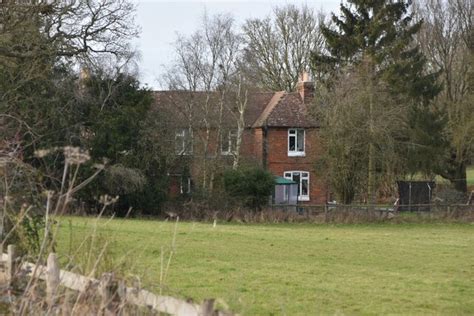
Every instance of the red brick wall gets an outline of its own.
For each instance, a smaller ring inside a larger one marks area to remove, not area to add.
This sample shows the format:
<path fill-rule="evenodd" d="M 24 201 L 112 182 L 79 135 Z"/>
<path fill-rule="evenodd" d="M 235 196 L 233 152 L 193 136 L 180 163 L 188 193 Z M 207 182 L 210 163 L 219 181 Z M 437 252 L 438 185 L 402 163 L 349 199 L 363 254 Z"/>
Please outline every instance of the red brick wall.
<path fill-rule="evenodd" d="M 316 160 L 320 152 L 319 138 L 317 129 L 305 129 L 305 157 L 288 157 L 288 128 L 268 128 L 265 134 L 262 128 L 255 129 L 246 129 L 243 136 L 241 147 L 241 164 L 255 164 L 264 165 L 264 159 L 266 159 L 266 165 L 269 171 L 278 176 L 283 176 L 285 171 L 302 171 L 309 172 L 310 176 L 310 201 L 300 201 L 304 204 L 320 204 L 326 202 L 326 191 L 325 186 L 320 177 L 315 171 Z M 193 161 L 191 171 L 192 175 L 195 180 L 198 178 L 201 171 L 201 165 L 202 145 L 199 141 L 199 135 L 195 132 L 195 138 L 196 142 L 193 153 Z M 211 134 L 209 147 L 210 155 L 213 156 L 217 140 L 215 130 Z M 221 156 L 219 151 L 219 157 L 223 162 L 227 160 L 227 168 L 232 165 L 232 156 Z M 179 193 L 179 183 L 173 183 L 171 186 L 172 195 Z M 266 156 L 264 153 L 264 145 L 265 147 Z"/>
<path fill-rule="evenodd" d="M 269 128 L 267 132 L 267 165 L 269 170 L 276 175 L 283 176 L 285 171 L 306 171 L 310 173 L 310 180 L 309 184 L 310 188 L 310 200 L 302 203 L 309 204 L 318 204 L 326 202 L 326 192 L 325 187 L 321 179 L 315 171 L 316 158 L 320 152 L 318 129 L 305 129 L 305 157 L 288 157 L 288 128 Z"/>
<path fill-rule="evenodd" d="M 260 165 L 262 164 L 263 142 L 262 144 L 263 138 L 263 133 L 261 128 L 256 129 L 246 129 L 243 134 L 241 148 L 240 152 L 241 154 L 241 161 L 244 163 L 251 163 Z"/>

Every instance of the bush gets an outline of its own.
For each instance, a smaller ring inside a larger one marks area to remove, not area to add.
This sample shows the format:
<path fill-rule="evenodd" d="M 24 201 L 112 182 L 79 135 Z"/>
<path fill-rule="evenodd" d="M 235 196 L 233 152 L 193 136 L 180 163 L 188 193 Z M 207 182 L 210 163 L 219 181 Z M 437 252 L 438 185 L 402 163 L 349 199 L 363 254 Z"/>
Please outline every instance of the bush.
<path fill-rule="evenodd" d="M 231 170 L 224 172 L 224 184 L 225 190 L 229 195 L 240 199 L 243 205 L 260 211 L 268 202 L 274 188 L 275 182 L 274 177 L 271 173 L 260 168 L 250 168 L 252 169 Z"/>
<path fill-rule="evenodd" d="M 468 199 L 467 194 L 456 190 L 452 187 L 452 185 L 447 184 L 449 185 L 440 184 L 442 185 L 438 185 L 435 192 L 433 201 L 436 203 L 445 204 L 464 204 L 466 203 Z"/>
<path fill-rule="evenodd" d="M 128 194 L 143 190 L 146 184 L 146 178 L 140 170 L 136 169 L 128 168 L 121 164 L 117 164 L 112 166 L 105 171 L 105 186 L 109 193 L 115 195 L 119 195 Z"/>

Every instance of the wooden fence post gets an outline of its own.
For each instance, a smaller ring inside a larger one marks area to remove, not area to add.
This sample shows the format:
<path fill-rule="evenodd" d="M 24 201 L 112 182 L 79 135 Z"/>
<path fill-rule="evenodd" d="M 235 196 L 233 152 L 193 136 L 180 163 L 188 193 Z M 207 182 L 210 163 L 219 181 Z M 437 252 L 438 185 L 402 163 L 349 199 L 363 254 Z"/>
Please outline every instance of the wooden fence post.
<path fill-rule="evenodd" d="M 324 222 L 327 223 L 328 221 L 327 212 L 328 214 L 328 204 L 326 201 L 324 208 Z"/>
<path fill-rule="evenodd" d="M 16 271 L 16 261 L 15 263 L 16 257 L 16 249 L 15 245 L 8 245 L 7 249 L 8 259 L 7 257 L 6 267 L 7 281 L 9 286 L 12 286 L 14 278 Z"/>
<path fill-rule="evenodd" d="M 47 270 L 46 268 L 47 274 L 46 276 L 47 296 L 48 305 L 53 306 L 55 303 L 56 292 L 60 282 L 60 272 L 59 265 L 57 257 L 55 253 L 50 253 L 47 260 Z"/>
<path fill-rule="evenodd" d="M 98 289 L 99 290 L 99 294 L 101 298 L 101 312 L 103 315 L 107 315 L 110 310 L 110 305 L 113 299 L 114 294 L 115 295 L 113 287 L 113 281 L 114 277 L 113 273 L 104 273 L 101 278 L 100 281 Z"/>

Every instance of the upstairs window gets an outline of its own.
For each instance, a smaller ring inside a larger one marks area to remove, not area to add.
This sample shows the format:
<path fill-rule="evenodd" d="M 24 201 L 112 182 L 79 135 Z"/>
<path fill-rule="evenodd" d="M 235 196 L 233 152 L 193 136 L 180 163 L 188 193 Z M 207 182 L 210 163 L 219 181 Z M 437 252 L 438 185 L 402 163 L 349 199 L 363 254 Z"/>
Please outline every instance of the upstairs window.
<path fill-rule="evenodd" d="M 221 142 L 221 154 L 224 155 L 228 155 L 235 154 L 236 150 L 237 140 L 237 131 L 235 130 L 230 130 L 228 131 L 224 131 Z"/>
<path fill-rule="evenodd" d="M 298 200 L 301 201 L 308 201 L 310 200 L 309 195 L 309 172 L 303 171 L 288 171 L 284 172 L 284 178 L 292 180 L 299 184 L 298 187 Z"/>
<path fill-rule="evenodd" d="M 178 155 L 188 155 L 192 154 L 193 150 L 192 135 L 192 130 L 190 129 L 177 129 L 175 135 L 175 153 Z"/>
<path fill-rule="evenodd" d="M 288 130 L 288 156 L 304 156 L 305 154 L 305 130 L 303 129 L 299 129 L 293 128 Z"/>

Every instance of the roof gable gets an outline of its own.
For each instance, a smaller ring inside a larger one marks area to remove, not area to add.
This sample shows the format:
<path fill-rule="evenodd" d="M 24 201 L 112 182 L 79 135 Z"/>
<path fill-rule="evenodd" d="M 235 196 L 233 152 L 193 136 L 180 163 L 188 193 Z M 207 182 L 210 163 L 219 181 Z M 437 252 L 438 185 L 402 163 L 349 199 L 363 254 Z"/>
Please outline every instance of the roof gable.
<path fill-rule="evenodd" d="M 280 100 L 284 97 L 284 92 L 276 92 L 261 113 L 255 122 L 252 126 L 253 127 L 259 127 L 265 125 L 268 119 L 275 107 L 279 104 Z"/>
<path fill-rule="evenodd" d="M 274 96 L 253 126 L 254 128 L 266 126 L 267 127 L 316 127 L 317 125 L 314 119 L 312 119 L 308 112 L 307 106 L 303 102 L 299 93 L 293 93 L 277 92 Z"/>

